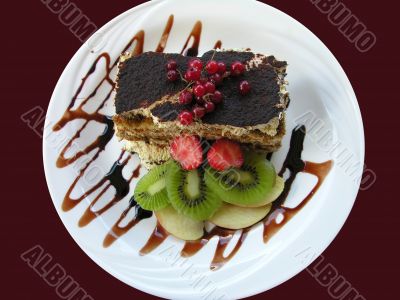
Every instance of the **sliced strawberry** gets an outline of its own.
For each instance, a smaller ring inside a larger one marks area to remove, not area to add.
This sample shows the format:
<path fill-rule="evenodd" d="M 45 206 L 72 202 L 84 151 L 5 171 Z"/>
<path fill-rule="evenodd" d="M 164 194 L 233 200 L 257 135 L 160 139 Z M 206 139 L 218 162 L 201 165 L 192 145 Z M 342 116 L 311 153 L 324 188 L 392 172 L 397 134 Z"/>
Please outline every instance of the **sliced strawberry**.
<path fill-rule="evenodd" d="M 243 164 L 244 160 L 243 154 L 239 144 L 235 142 L 231 141 L 227 139 L 220 139 L 215 142 L 211 147 L 207 154 L 207 158 L 209 163 L 211 167 L 217 170 L 222 171 L 228 169 L 232 167 L 240 168 Z"/>
<path fill-rule="evenodd" d="M 192 170 L 198 168 L 202 164 L 203 158 L 202 149 L 199 138 L 196 136 L 182 135 L 184 136 L 179 136 L 174 139 L 170 146 L 170 151 L 173 158 L 180 163 L 183 169 L 188 170 Z"/>

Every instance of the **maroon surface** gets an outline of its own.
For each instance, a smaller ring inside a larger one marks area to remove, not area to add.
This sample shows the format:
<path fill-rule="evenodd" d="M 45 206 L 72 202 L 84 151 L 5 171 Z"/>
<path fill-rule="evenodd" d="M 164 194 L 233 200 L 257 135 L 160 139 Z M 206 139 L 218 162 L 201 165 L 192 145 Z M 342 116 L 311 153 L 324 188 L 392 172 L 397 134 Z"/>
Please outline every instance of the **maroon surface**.
<path fill-rule="evenodd" d="M 3 275 L 2 292 L 4 299 L 57 299 L 54 289 L 48 286 L 20 257 L 21 253 L 39 243 L 94 299 L 155 299 L 153 297 L 129 287 L 108 274 L 92 262 L 72 240 L 57 215 L 49 196 L 43 171 L 41 139 L 19 118 L 22 114 L 37 105 L 46 108 L 55 85 L 62 71 L 82 43 L 39 1 L 7 1 L 3 3 L 1 23 L 2 39 L 2 85 L 3 115 L 1 122 L 4 137 L 1 148 L 3 169 L 1 226 Z M 374 48 L 366 53 L 359 53 L 309 0 L 265 1 L 296 18 L 321 38 L 339 60 L 347 73 L 357 94 L 364 120 L 366 136 L 366 164 L 377 174 L 377 182 L 367 191 L 361 191 L 350 217 L 339 235 L 324 253 L 326 262 L 330 263 L 367 299 L 383 299 L 396 295 L 399 263 L 399 235 L 398 198 L 393 188 L 398 178 L 395 168 L 398 164 L 399 145 L 397 138 L 398 121 L 396 83 L 399 64 L 398 54 L 393 46 L 398 36 L 397 11 L 391 1 L 372 2 L 364 1 L 345 1 L 346 5 L 375 33 L 378 39 Z M 300 298 L 330 299 L 326 288 L 320 286 L 310 274 L 304 271 L 294 278 L 274 289 L 253 299 L 287 299 Z M 111 19 L 142 1 L 113 1 L 75 0 L 76 5 L 99 27 Z"/>

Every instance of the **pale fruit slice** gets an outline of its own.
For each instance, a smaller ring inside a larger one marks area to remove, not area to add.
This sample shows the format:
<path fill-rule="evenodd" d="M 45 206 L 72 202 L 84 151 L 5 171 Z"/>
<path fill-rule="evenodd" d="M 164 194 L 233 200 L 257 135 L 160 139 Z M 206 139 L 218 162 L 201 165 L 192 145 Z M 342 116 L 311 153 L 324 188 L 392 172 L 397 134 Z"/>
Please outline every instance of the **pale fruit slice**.
<path fill-rule="evenodd" d="M 226 203 L 223 203 L 219 210 L 217 211 L 209 221 L 214 224 L 221 227 L 229 229 L 240 229 L 245 228 L 251 226 L 256 223 L 263 219 L 269 212 L 271 210 L 272 204 L 270 204 L 260 207 L 253 208 L 249 208 L 241 207 Z"/>
<path fill-rule="evenodd" d="M 162 209 L 155 212 L 155 214 L 162 227 L 168 232 L 178 238 L 185 240 L 195 240 L 199 239 L 203 236 L 204 232 L 204 221 L 197 221 L 178 213 L 171 205 L 167 207 Z"/>
<path fill-rule="evenodd" d="M 280 196 L 284 189 L 285 182 L 283 178 L 277 175 L 276 179 L 275 184 L 273 187 L 262 201 L 256 204 L 235 204 L 238 206 L 252 208 L 264 206 L 271 203 L 277 199 Z"/>

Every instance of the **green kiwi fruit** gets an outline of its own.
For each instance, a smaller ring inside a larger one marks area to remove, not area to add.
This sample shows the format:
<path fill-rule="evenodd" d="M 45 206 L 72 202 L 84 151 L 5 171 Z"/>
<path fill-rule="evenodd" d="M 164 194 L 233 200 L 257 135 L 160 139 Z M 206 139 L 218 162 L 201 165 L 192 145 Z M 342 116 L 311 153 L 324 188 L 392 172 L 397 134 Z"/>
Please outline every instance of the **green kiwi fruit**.
<path fill-rule="evenodd" d="M 253 206 L 262 203 L 266 196 L 272 189 L 275 184 L 276 177 L 276 173 L 273 165 L 261 155 L 255 154 L 251 155 L 246 155 L 244 163 L 241 168 L 231 168 L 225 171 L 219 172 L 209 167 L 206 168 L 205 173 L 205 182 L 209 189 L 217 194 L 219 198 L 226 202 L 236 205 L 243 206 Z"/>
<path fill-rule="evenodd" d="M 172 205 L 179 213 L 196 220 L 204 220 L 209 219 L 220 206 L 221 205 L 221 201 L 216 194 L 207 187 L 204 181 L 203 174 L 203 169 L 201 168 L 189 171 L 184 170 L 175 162 L 170 162 L 167 169 L 166 186 L 169 200 Z"/>
<path fill-rule="evenodd" d="M 284 189 L 285 183 L 284 179 L 282 177 L 278 176 L 276 178 L 275 184 L 272 188 L 265 196 L 261 202 L 254 204 L 237 204 L 238 206 L 251 208 L 256 207 L 261 207 L 269 204 L 276 200 L 282 193 Z"/>
<path fill-rule="evenodd" d="M 231 229 L 240 229 L 249 227 L 255 224 L 264 218 L 271 210 L 272 204 L 268 204 L 263 206 L 257 207 L 241 207 L 237 206 L 227 203 L 223 203 L 219 210 L 209 219 L 210 222 L 220 227 Z"/>
<path fill-rule="evenodd" d="M 143 177 L 139 181 L 136 186 L 134 193 L 135 200 L 143 209 L 148 210 L 155 211 L 164 208 L 169 205 L 168 195 L 166 189 L 166 178 L 167 164 L 163 164 L 152 169 Z"/>
<path fill-rule="evenodd" d="M 204 222 L 200 221 L 194 220 L 183 215 L 178 213 L 171 205 L 155 212 L 155 214 L 162 227 L 171 234 L 178 238 L 185 240 L 195 240 L 199 239 L 203 236 L 204 232 Z"/>

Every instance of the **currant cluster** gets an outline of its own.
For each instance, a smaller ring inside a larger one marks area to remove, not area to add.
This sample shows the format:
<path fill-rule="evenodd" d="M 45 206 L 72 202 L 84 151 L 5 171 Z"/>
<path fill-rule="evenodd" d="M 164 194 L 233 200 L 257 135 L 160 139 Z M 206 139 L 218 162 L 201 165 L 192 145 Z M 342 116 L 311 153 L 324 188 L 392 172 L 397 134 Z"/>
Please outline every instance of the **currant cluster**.
<path fill-rule="evenodd" d="M 182 125 L 190 125 L 196 119 L 202 119 L 206 114 L 215 110 L 217 104 L 223 102 L 223 94 L 216 88 L 223 83 L 224 76 L 239 76 L 243 74 L 245 70 L 245 65 L 238 61 L 232 63 L 230 71 L 228 71 L 225 63 L 221 61 L 210 60 L 203 69 L 203 63 L 200 59 L 196 58 L 189 61 L 187 70 L 183 77 L 177 69 L 177 62 L 173 60 L 169 60 L 167 64 L 167 79 L 172 82 L 176 81 L 180 78 L 189 84 L 179 95 L 179 100 L 180 104 L 185 105 L 195 102 L 191 111 L 187 110 L 182 111 L 178 116 L 179 120 Z M 244 80 L 239 83 L 239 91 L 243 96 L 249 93 L 251 89 L 249 82 Z"/>

